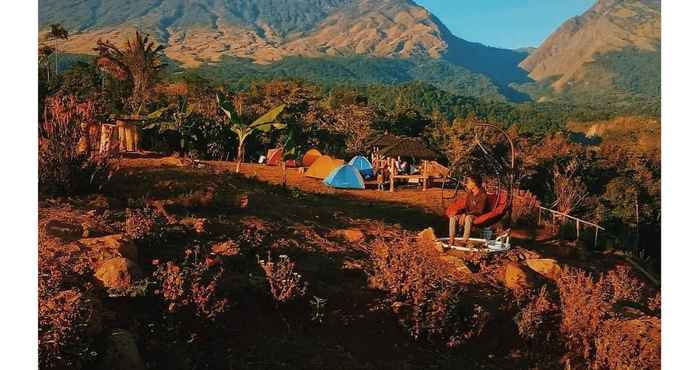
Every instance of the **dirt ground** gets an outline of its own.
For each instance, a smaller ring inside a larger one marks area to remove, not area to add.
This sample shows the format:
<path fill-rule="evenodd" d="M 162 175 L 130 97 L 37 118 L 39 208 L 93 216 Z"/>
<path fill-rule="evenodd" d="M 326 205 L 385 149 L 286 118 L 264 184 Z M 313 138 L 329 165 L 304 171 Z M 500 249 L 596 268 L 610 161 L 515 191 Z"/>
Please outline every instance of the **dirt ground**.
<path fill-rule="evenodd" d="M 243 163 L 241 176 L 233 174 L 235 163 L 208 161 L 199 164 L 177 158 L 146 154 L 123 159 L 115 176 L 99 195 L 40 201 L 40 228 L 59 221 L 63 229 L 90 230 L 91 236 L 115 233 L 122 229 L 126 209 L 137 204 L 161 203 L 179 226 L 196 219 L 206 220 L 203 232 L 186 231 L 164 239 L 163 246 L 140 246 L 138 263 L 146 274 L 154 272 L 154 261 L 176 261 L 194 245 L 206 247 L 232 239 L 241 246 L 240 254 L 227 260 L 231 310 L 214 325 L 203 329 L 193 318 L 168 315 L 165 302 L 155 296 L 110 298 L 102 297 L 103 304 L 111 313 L 103 326 L 128 329 L 136 334 L 140 351 L 147 368 L 199 369 L 212 368 L 253 369 L 335 368 L 344 369 L 511 368 L 532 368 L 535 360 L 538 368 L 562 368 L 555 353 L 544 356 L 529 350 L 519 337 L 515 326 L 512 297 L 493 274 L 484 269 L 482 273 L 475 273 L 486 264 L 501 265 L 526 258 L 557 258 L 561 263 L 582 266 L 589 270 L 607 271 L 619 261 L 612 257 L 595 256 L 595 264 L 588 254 L 517 231 L 512 251 L 504 255 L 485 259 L 453 252 L 448 254 L 467 261 L 480 285 L 481 304 L 493 315 L 480 339 L 457 352 L 436 344 L 412 340 L 385 300 L 386 294 L 369 286 L 366 273 L 371 269 L 367 251 L 373 241 L 404 233 L 414 233 L 432 226 L 440 236 L 448 231 L 439 187 L 426 190 L 401 187 L 394 193 L 372 190 L 340 190 L 327 187 L 318 180 L 305 177 L 293 169 L 288 169 L 288 189 L 275 186 L 281 182 L 281 168 Z M 276 308 L 260 288 L 257 258 L 286 254 L 295 261 L 298 271 L 309 284 L 309 291 L 303 300 Z M 309 300 L 315 296 L 327 299 L 324 323 L 310 321 Z M 361 230 L 357 240 L 346 231 Z"/>

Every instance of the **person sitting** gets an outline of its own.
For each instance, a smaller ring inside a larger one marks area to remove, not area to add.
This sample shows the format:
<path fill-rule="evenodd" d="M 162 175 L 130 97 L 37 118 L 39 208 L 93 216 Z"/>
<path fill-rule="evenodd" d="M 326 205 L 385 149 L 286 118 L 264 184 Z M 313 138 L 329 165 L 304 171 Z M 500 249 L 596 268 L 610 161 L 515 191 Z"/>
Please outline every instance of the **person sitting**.
<path fill-rule="evenodd" d="M 465 242 L 468 242 L 471 231 L 471 227 L 473 222 L 476 217 L 485 213 L 487 202 L 487 195 L 482 185 L 482 178 L 478 175 L 469 175 L 466 180 L 465 186 L 467 190 L 465 194 L 454 200 L 447 208 L 446 214 L 449 219 L 449 241 L 450 245 L 454 245 L 456 230 L 458 224 L 464 226 L 464 232 L 463 237 Z"/>

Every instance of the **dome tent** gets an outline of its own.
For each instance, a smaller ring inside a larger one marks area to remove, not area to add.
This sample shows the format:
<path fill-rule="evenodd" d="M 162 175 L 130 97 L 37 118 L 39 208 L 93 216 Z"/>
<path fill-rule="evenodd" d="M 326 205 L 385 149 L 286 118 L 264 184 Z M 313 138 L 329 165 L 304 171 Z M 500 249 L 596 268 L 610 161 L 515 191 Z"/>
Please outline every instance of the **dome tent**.
<path fill-rule="evenodd" d="M 373 170 L 372 165 L 369 160 L 365 157 L 361 155 L 357 155 L 350 160 L 349 164 L 357 169 L 364 178 L 369 178 L 373 176 Z"/>
<path fill-rule="evenodd" d="M 303 166 L 306 167 L 310 167 L 316 160 L 322 156 L 322 154 L 319 150 L 315 149 L 309 149 L 304 155 L 302 159 Z"/>
<path fill-rule="evenodd" d="M 365 189 L 365 184 L 359 171 L 355 167 L 348 164 L 345 164 L 333 170 L 324 180 L 324 184 L 335 188 L 348 189 Z"/>
<path fill-rule="evenodd" d="M 284 152 L 282 148 L 275 148 L 277 149 L 272 149 L 268 150 L 267 155 L 267 165 L 274 166 L 280 165 L 282 161 Z"/>
<path fill-rule="evenodd" d="M 335 169 L 343 165 L 345 161 L 341 160 L 332 158 L 329 156 L 324 155 L 316 160 L 310 168 L 306 171 L 305 176 L 315 178 L 324 179 Z"/>

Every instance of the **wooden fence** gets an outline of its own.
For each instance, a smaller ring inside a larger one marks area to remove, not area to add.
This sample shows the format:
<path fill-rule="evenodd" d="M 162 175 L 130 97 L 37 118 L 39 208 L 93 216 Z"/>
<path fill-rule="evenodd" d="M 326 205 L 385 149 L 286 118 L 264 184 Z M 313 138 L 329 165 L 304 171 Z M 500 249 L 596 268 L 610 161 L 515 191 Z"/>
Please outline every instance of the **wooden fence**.
<path fill-rule="evenodd" d="M 595 229 L 594 247 L 597 243 L 599 231 L 605 231 L 605 229 L 599 225 L 576 217 L 568 215 L 552 209 L 540 206 L 539 205 L 538 218 L 538 225 L 541 225 L 542 215 L 543 211 L 551 213 L 553 215 L 553 219 L 559 217 L 563 219 L 569 219 L 575 221 L 576 225 L 576 237 L 579 241 L 581 230 L 581 225 L 592 227 Z"/>

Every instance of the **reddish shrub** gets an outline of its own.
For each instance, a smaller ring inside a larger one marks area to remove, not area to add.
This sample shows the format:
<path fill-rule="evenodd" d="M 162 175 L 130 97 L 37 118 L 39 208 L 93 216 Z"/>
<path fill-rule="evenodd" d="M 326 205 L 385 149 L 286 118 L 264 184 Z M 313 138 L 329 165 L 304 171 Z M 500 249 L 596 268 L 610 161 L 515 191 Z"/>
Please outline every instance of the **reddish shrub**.
<path fill-rule="evenodd" d="M 390 241 L 378 240 L 371 246 L 370 250 L 373 269 L 369 279 L 372 287 L 387 291 L 399 307 L 406 306 L 410 308 L 408 314 L 402 317 L 402 321 L 408 328 L 412 336 L 417 339 L 422 338 L 441 341 L 452 347 L 460 345 L 465 341 L 481 333 L 490 317 L 489 313 L 480 305 L 470 302 L 467 298 L 471 295 L 466 286 L 460 286 L 455 283 L 455 268 L 441 258 L 435 249 L 423 242 L 413 243 L 405 234 Z"/>
<path fill-rule="evenodd" d="M 653 317 L 643 317 L 638 319 L 622 320 L 615 319 L 606 321 L 602 327 L 596 341 L 596 356 L 593 369 L 633 369 L 644 370 L 659 369 L 661 365 L 661 323 L 659 318 Z"/>
<path fill-rule="evenodd" d="M 612 308 L 610 301 L 611 295 L 602 278 L 596 283 L 590 274 L 578 269 L 565 267 L 560 278 L 557 282 L 560 295 L 562 316 L 561 331 L 567 341 L 567 348 L 571 351 L 578 354 L 585 360 L 591 360 L 595 352 L 595 339 L 598 331 Z"/>
<path fill-rule="evenodd" d="M 143 240 L 149 238 L 156 237 L 160 232 L 165 223 L 159 212 L 152 208 L 148 207 L 145 207 L 141 209 L 135 209 L 127 208 L 126 213 L 125 234 L 135 240 Z"/>
<path fill-rule="evenodd" d="M 515 320 L 520 336 L 524 339 L 534 341 L 548 341 L 552 332 L 550 329 L 555 327 L 553 318 L 557 315 L 559 307 L 553 301 L 545 285 L 540 290 L 538 294 L 529 301 L 516 316 Z"/>
<path fill-rule="evenodd" d="M 88 281 L 90 277 L 90 261 L 82 255 L 79 246 L 75 244 L 63 244 L 57 239 L 49 238 L 41 232 L 39 236 L 38 279 L 39 359 L 41 368 L 80 368 L 82 364 L 90 360 L 90 355 L 94 350 L 93 336 L 99 331 L 101 324 L 101 306 L 96 298 Z"/>
<path fill-rule="evenodd" d="M 633 275 L 631 266 L 626 265 L 619 265 L 605 275 L 605 282 L 610 285 L 612 292 L 612 298 L 613 302 L 625 301 L 639 304 L 643 303 L 645 294 L 648 288 L 645 283 L 644 283 Z"/>
<path fill-rule="evenodd" d="M 70 289 L 51 296 L 45 297 L 39 300 L 39 355 L 41 368 L 80 368 L 82 364 L 90 360 L 90 356 L 95 347 L 92 339 L 101 329 L 101 305 L 95 296 L 87 291 L 82 293 L 76 289 Z"/>
<path fill-rule="evenodd" d="M 111 177 L 112 169 L 112 152 L 91 153 L 82 142 L 88 134 L 82 126 L 94 122 L 96 109 L 93 101 L 80 102 L 73 96 L 55 96 L 47 99 L 45 119 L 42 126 L 43 136 L 40 140 L 38 157 L 39 173 L 39 187 L 42 192 L 53 194 L 73 194 L 100 188 Z"/>
<path fill-rule="evenodd" d="M 277 262 L 272 261 L 271 255 L 268 252 L 268 260 L 259 259 L 258 263 L 264 271 L 267 280 L 269 284 L 271 294 L 276 302 L 286 302 L 305 295 L 308 283 L 302 281 L 302 276 L 294 271 L 295 264 L 287 255 L 280 255 Z"/>
<path fill-rule="evenodd" d="M 513 223 L 526 224 L 533 224 L 537 222 L 538 207 L 540 206 L 540 202 L 535 195 L 525 190 L 518 190 L 513 194 L 512 213 L 511 215 Z"/>
<path fill-rule="evenodd" d="M 165 300 L 170 302 L 169 309 L 172 312 L 185 309 L 190 310 L 197 316 L 210 320 L 214 320 L 221 313 L 225 312 L 228 308 L 228 300 L 222 297 L 221 286 L 224 270 L 222 266 L 209 256 L 205 257 L 200 256 L 198 251 L 187 250 L 184 262 L 178 265 L 173 262 L 168 262 L 163 265 L 159 265 L 153 276 L 160 286 L 156 293 L 162 295 Z"/>

